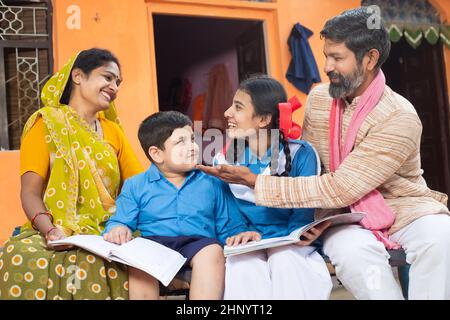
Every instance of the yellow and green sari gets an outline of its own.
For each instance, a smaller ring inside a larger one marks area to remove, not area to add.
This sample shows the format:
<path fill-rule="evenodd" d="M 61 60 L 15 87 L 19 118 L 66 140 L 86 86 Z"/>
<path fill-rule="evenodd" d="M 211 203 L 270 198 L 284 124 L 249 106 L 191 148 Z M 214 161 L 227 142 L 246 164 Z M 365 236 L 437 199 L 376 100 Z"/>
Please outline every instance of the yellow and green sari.
<path fill-rule="evenodd" d="M 45 123 L 45 138 L 50 154 L 50 174 L 43 198 L 46 206 L 52 213 L 55 225 L 59 226 L 68 236 L 74 234 L 101 234 L 106 222 L 115 211 L 115 201 L 120 185 L 120 175 L 118 159 L 113 149 L 69 106 L 60 104 L 60 100 L 70 75 L 76 55 L 57 73 L 47 82 L 42 91 L 41 98 L 45 106 L 32 115 L 25 126 L 23 135 L 27 134 L 40 116 Z M 119 264 L 106 261 L 82 249 L 76 248 L 72 250 L 59 252 L 46 249 L 46 241 L 43 235 L 34 230 L 28 221 L 21 229 L 20 234 L 7 240 L 0 255 L 0 299 L 128 299 L 128 278 L 126 268 Z M 118 122 L 115 106 L 111 104 L 109 110 L 99 116 Z"/>

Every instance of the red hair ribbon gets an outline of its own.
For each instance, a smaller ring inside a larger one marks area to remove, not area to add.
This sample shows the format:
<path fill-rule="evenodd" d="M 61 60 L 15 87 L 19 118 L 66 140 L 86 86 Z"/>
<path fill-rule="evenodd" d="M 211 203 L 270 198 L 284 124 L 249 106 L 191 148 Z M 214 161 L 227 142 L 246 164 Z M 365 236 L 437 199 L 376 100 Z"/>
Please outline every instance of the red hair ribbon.
<path fill-rule="evenodd" d="M 280 129 L 283 133 L 286 138 L 294 139 L 298 139 L 302 134 L 302 130 L 301 126 L 296 123 L 292 120 L 292 116 L 294 111 L 302 107 L 301 103 L 295 95 L 294 97 L 290 98 L 287 103 L 279 103 L 278 106 L 280 115 L 279 124 Z"/>

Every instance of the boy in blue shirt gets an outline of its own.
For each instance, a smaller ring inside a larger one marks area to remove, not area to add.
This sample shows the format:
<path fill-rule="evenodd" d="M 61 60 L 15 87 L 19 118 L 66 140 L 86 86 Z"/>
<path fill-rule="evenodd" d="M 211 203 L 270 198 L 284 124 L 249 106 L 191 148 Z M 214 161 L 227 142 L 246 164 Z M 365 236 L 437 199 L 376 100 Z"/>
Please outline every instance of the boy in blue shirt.
<path fill-rule="evenodd" d="M 107 222 L 104 236 L 105 240 L 122 245 L 131 239 L 132 232 L 139 229 L 142 237 L 155 241 L 181 253 L 187 260 L 185 265 L 192 267 L 190 299 L 221 299 L 223 295 L 225 266 L 222 245 L 227 237 L 239 233 L 248 234 L 238 215 L 240 214 L 231 193 L 227 191 L 224 183 L 195 169 L 198 157 L 198 147 L 195 143 L 192 123 L 188 117 L 178 112 L 168 111 L 154 114 L 144 120 L 140 126 L 138 134 L 141 145 L 152 164 L 147 171 L 126 180 L 116 203 L 117 211 Z M 129 267 L 129 281 L 130 299 L 159 299 L 159 282 L 146 272 Z"/>

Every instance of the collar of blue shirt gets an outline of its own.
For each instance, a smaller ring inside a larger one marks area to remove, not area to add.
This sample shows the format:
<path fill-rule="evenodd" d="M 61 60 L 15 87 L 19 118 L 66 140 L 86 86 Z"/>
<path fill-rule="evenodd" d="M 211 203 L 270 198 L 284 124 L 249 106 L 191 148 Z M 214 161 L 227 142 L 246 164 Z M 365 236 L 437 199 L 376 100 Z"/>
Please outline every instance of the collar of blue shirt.
<path fill-rule="evenodd" d="M 167 180 L 156 165 L 152 164 L 146 172 L 146 175 L 149 182 L 152 182 L 157 181 L 161 179 Z M 198 171 L 199 170 L 192 170 L 187 176 L 184 184 L 194 176 Z"/>

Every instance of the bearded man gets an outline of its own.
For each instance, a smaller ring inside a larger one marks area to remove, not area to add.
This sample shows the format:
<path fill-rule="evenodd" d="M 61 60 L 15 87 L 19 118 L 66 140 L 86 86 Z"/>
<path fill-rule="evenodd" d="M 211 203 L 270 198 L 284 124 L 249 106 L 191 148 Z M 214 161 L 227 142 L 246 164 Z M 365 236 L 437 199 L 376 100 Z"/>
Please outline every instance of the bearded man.
<path fill-rule="evenodd" d="M 388 57 L 390 49 L 389 36 L 382 20 L 378 17 L 379 26 L 374 23 L 373 14 L 365 7 L 346 11 L 327 21 L 321 33 L 326 60 L 324 69 L 331 83 L 316 86 L 309 95 L 306 103 L 303 139 L 311 142 L 318 152 L 323 168 L 321 176 L 301 177 L 280 177 L 260 174 L 255 176 L 246 167 L 238 166 L 198 167 L 203 171 L 216 176 L 229 183 L 238 183 L 254 188 L 256 205 L 285 208 L 324 208 L 318 214 L 336 214 L 343 211 L 364 211 L 366 215 L 359 225 L 346 225 L 329 228 L 323 234 L 323 250 L 335 267 L 337 276 L 345 287 L 358 299 L 403 299 L 402 293 L 390 267 L 388 249 L 403 247 L 410 265 L 408 299 L 450 299 L 450 219 L 447 205 L 447 195 L 429 189 L 422 175 L 420 158 L 421 122 L 412 104 L 387 86 L 381 67 Z"/>

